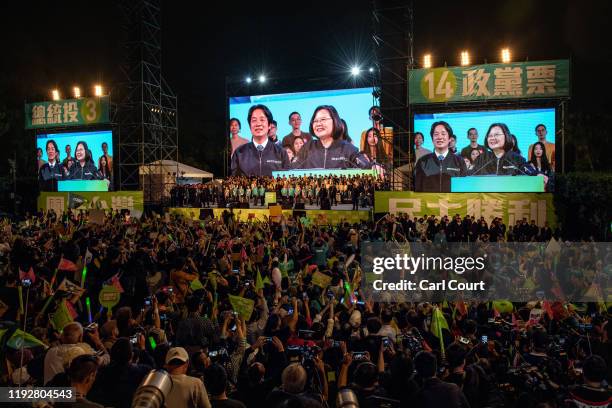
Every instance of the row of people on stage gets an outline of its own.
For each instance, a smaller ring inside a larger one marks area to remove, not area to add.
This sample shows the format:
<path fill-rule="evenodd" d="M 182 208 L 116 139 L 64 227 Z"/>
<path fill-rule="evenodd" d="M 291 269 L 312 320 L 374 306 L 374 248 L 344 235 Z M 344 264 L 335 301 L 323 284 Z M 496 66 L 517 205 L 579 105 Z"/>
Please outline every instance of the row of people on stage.
<path fill-rule="evenodd" d="M 392 129 L 383 127 L 379 108 L 375 106 L 371 108 L 369 113 L 373 126 L 362 133 L 360 150 L 352 144 L 345 121 L 339 117 L 337 110 L 332 105 L 323 105 L 316 108 L 310 122 L 309 132 L 304 132 L 300 129 L 301 117 L 298 112 L 294 112 L 288 117 L 293 131 L 281 140 L 276 136 L 277 123 L 268 107 L 264 105 L 254 105 L 249 110 L 247 118 L 252 136 L 251 142 L 239 135 L 241 124 L 237 118 L 230 119 L 230 127 L 232 152 L 231 157 L 231 175 L 260 176 L 271 176 L 273 171 L 296 169 L 340 169 L 351 168 L 374 169 L 382 176 L 388 161 Z"/>
<path fill-rule="evenodd" d="M 112 176 L 112 156 L 108 156 L 108 147 L 106 143 L 101 144 L 104 154 L 98 159 L 98 165 L 97 167 L 92 158 L 92 154 L 86 142 L 80 141 L 76 144 L 75 157 L 70 157 L 70 145 L 66 146 L 67 157 L 61 162 L 57 143 L 53 140 L 48 140 L 45 147 L 47 155 L 48 161 L 41 164 L 39 158 L 39 165 L 38 174 L 39 186 L 41 191 L 57 191 L 57 181 L 73 180 L 111 180 Z M 38 152 L 40 158 L 42 152 Z"/>
<path fill-rule="evenodd" d="M 220 183 L 212 182 L 203 184 L 176 186 L 171 190 L 172 206 L 206 207 L 215 205 L 222 206 L 228 203 L 247 203 L 257 206 L 264 206 L 266 192 L 275 192 L 278 201 L 290 204 L 299 203 L 306 203 L 312 205 L 322 205 L 322 196 L 328 197 L 330 206 L 334 206 L 344 202 L 353 202 L 357 208 L 359 203 L 373 203 L 374 191 L 389 188 L 380 181 L 370 176 L 343 176 L 272 178 L 265 177 L 253 178 L 236 176 L 227 178 Z"/>
<path fill-rule="evenodd" d="M 478 134 L 476 128 L 471 128 L 468 132 L 470 144 L 457 153 L 456 138 L 450 125 L 442 120 L 432 124 L 430 134 L 434 148 L 433 152 L 423 148 L 423 134 L 419 132 L 415 134 L 415 152 L 417 159 L 415 167 L 415 191 L 430 192 L 450 192 L 451 178 L 478 175 L 526 175 L 530 176 L 543 175 L 546 191 L 552 191 L 554 168 L 555 145 L 546 141 L 546 127 L 542 124 L 536 126 L 536 132 L 540 140 L 529 146 L 529 157 L 527 161 L 521 154 L 516 137 L 510 131 L 507 125 L 503 123 L 494 123 L 490 125 L 485 137 L 484 145 L 478 144 Z"/>

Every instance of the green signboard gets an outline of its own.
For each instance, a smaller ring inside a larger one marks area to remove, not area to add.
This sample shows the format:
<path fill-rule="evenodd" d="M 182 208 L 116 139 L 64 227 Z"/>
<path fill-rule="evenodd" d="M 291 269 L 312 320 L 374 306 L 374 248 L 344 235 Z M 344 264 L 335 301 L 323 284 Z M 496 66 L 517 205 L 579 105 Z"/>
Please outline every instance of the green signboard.
<path fill-rule="evenodd" d="M 537 225 L 542 227 L 546 221 L 553 228 L 556 224 L 553 197 L 551 193 L 418 193 L 406 191 L 375 191 L 375 213 L 406 213 L 412 218 L 433 215 L 437 217 L 449 216 L 449 218 L 457 214 L 463 217 L 467 215 L 473 216 L 477 219 L 484 217 L 487 222 L 496 217 L 501 217 L 507 226 L 514 226 L 517 220 L 526 218 L 528 222 L 535 220 Z"/>
<path fill-rule="evenodd" d="M 109 96 L 103 96 L 101 97 L 95 97 L 31 103 L 25 105 L 25 129 L 33 129 L 104 124 L 109 122 Z"/>
<path fill-rule="evenodd" d="M 568 97 L 570 93 L 569 60 L 553 60 L 550 61 L 520 62 L 478 65 L 459 67 L 444 67 L 409 70 L 409 104 L 422 104 L 494 100 Z"/>
<path fill-rule="evenodd" d="M 38 207 L 46 211 L 52 208 L 59 214 L 68 209 L 84 210 L 100 209 L 98 210 L 123 209 L 130 210 L 130 214 L 137 218 L 141 216 L 144 209 L 144 200 L 142 191 L 118 191 L 114 192 L 41 192 L 38 198 Z"/>

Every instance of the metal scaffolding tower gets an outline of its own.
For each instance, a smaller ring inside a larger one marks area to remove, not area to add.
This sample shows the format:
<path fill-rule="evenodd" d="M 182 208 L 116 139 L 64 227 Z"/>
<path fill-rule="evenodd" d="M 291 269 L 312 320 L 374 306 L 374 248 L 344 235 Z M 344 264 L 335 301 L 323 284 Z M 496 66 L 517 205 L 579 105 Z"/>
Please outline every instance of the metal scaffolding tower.
<path fill-rule="evenodd" d="M 393 189 L 407 189 L 411 186 L 412 161 L 410 123 L 410 109 L 408 103 L 408 69 L 414 68 L 413 39 L 413 1 L 399 0 L 373 0 L 372 14 L 373 32 L 373 46 L 378 66 L 378 81 L 376 85 L 385 126 L 393 127 L 393 165 L 394 171 L 390 180 Z"/>
<path fill-rule="evenodd" d="M 121 5 L 124 18 L 126 40 L 124 44 L 125 58 L 121 69 L 124 81 L 118 87 L 119 97 L 115 122 L 119 124 L 118 139 L 118 174 L 120 190 L 143 190 L 145 203 L 160 204 L 169 198 L 169 190 L 177 174 L 164 174 L 162 160 L 178 161 L 178 123 L 177 98 L 162 76 L 162 59 L 161 0 L 122 0 Z"/>

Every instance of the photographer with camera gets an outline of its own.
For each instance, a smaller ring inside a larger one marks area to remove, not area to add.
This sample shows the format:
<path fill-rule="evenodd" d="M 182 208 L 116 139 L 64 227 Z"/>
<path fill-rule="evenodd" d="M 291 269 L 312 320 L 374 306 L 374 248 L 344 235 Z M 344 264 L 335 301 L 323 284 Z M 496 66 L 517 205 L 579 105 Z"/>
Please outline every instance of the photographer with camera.
<path fill-rule="evenodd" d="M 72 322 L 64 326 L 60 339 L 60 345 L 50 348 L 46 353 L 44 360 L 44 384 L 48 383 L 55 375 L 64 371 L 64 356 L 70 353 L 71 349 L 76 348 L 81 348 L 88 354 L 94 354 L 95 350 L 87 343 L 83 342 L 84 332 L 83 326 L 77 322 Z M 88 338 L 93 344 L 98 352 L 99 366 L 107 365 L 110 361 L 110 357 L 100 339 L 97 328 L 86 333 Z"/>
<path fill-rule="evenodd" d="M 338 389 L 341 390 L 346 387 L 351 389 L 356 393 L 360 408 L 376 407 L 375 399 L 378 397 L 387 397 L 385 389 L 379 385 L 383 380 L 383 375 L 385 371 L 385 365 L 384 354 L 385 346 L 381 342 L 376 365 L 371 361 L 369 352 L 346 352 L 344 355 L 338 379 Z M 352 379 L 349 383 L 349 371 L 353 372 Z"/>
<path fill-rule="evenodd" d="M 292 406 L 295 404 L 304 408 L 322 408 L 321 399 L 306 389 L 308 381 L 308 375 L 306 370 L 301 363 L 292 363 L 283 370 L 281 377 L 281 386 L 273 390 L 268 396 L 266 400 L 266 406 L 273 408 L 285 406 Z"/>

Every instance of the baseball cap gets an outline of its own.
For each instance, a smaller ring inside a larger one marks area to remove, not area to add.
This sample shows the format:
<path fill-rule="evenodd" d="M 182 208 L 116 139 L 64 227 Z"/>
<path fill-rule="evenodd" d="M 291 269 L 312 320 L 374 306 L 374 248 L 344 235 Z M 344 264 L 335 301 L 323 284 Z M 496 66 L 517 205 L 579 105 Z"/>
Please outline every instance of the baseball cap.
<path fill-rule="evenodd" d="M 170 348 L 166 356 L 165 363 L 168 364 L 172 361 L 175 360 L 181 361 L 183 363 L 188 362 L 189 358 L 188 354 L 184 348 L 180 347 L 173 347 L 175 348 Z"/>

